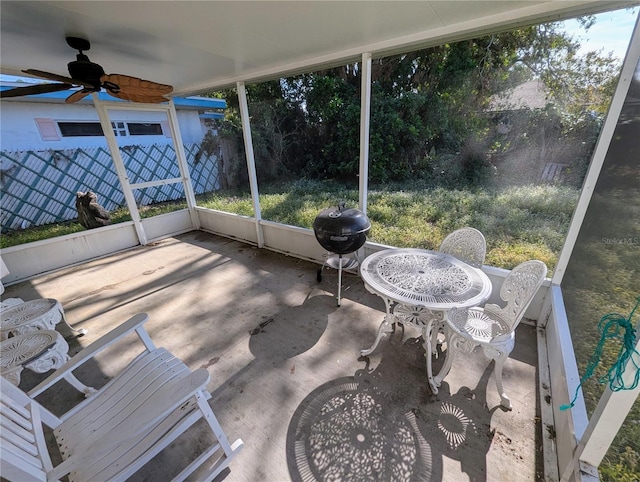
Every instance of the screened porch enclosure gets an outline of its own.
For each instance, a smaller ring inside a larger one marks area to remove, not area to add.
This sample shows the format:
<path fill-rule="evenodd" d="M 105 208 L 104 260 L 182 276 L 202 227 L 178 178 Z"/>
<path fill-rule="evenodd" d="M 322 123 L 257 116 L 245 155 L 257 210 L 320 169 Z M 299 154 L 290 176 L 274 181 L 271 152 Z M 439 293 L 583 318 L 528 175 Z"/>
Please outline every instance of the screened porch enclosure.
<path fill-rule="evenodd" d="M 571 411 L 558 408 L 572 400 L 599 336 L 593 313 L 630 310 L 638 296 L 640 202 L 637 134 L 640 130 L 638 106 L 640 79 L 640 35 L 637 23 L 606 119 L 599 135 L 573 216 L 552 276 L 544 284 L 526 315 L 538 327 L 524 326 L 529 342 L 537 344 L 535 394 L 538 399 L 541 429 L 534 437 L 544 460 L 542 471 L 546 480 L 593 480 L 610 444 L 640 452 L 638 432 L 625 432 L 625 440 L 614 439 L 625 419 L 636 425 L 639 419 L 638 388 L 614 393 L 602 385 L 585 396 L 582 389 Z M 196 236 L 199 230 L 228 240 L 237 251 L 249 250 L 260 258 L 262 249 L 285 255 L 288 264 L 292 259 L 319 264 L 327 254 L 317 243 L 311 230 L 263 217 L 252 133 L 251 109 L 244 78 L 232 84 L 237 89 L 252 215 L 241 215 L 200 207 L 195 199 L 173 104 L 153 107 L 167 115 L 176 149 L 176 161 L 181 172 L 178 178 L 132 183 L 128 180 L 117 139 L 112 133 L 110 111 L 123 107 L 96 99 L 95 103 L 132 217 L 130 222 L 2 250 L 2 258 L 11 273 L 2 280 L 8 287 L 6 296 L 24 291 L 34 297 L 52 294 L 55 287 L 47 273 L 137 247 L 162 245 L 166 238 Z M 359 53 L 358 64 L 361 70 L 357 196 L 359 207 L 366 212 L 370 205 L 369 152 L 372 53 Z M 188 208 L 157 217 L 141 218 L 133 192 L 169 183 L 183 188 Z M 508 271 L 491 265 L 483 267 L 495 286 L 491 302 L 499 302 L 497 290 Z M 85 319 L 111 311 L 108 299 L 99 301 Z M 362 248 L 362 257 L 388 246 L 373 239 Z M 234 402 L 226 393 L 228 386 L 220 386 L 215 396 L 231 407 Z M 446 480 L 446 469 L 438 465 L 427 480 Z M 372 320 L 380 315 L 380 309 L 369 299 L 365 311 Z M 323 385 L 305 387 L 305 394 L 322 396 Z M 296 298 L 285 302 L 290 310 L 307 301 Z M 216 299 L 219 314 L 234 308 Z M 337 327 L 350 319 L 342 311 L 337 317 Z M 481 373 L 478 379 L 492 390 L 492 382 Z M 283 378 L 292 368 L 280 359 Z M 209 364 L 204 353 L 196 354 L 197 363 Z M 46 281 L 42 288 L 30 284 L 32 279 Z M 253 273 L 249 270 L 243 274 L 250 286 Z M 353 277 L 349 282 L 355 292 L 359 280 Z M 492 424 L 483 414 L 475 422 Z M 74 306 L 75 294 L 64 295 Z M 315 341 L 300 336 L 301 345 Z M 305 468 L 298 468 L 301 480 L 305 478 Z M 281 439 L 279 449 L 290 450 Z M 471 472 L 481 474 L 482 468 L 474 467 Z M 323 302 L 319 310 L 328 310 L 328 304 Z M 355 337 L 364 336 L 357 327 Z M 522 357 L 531 360 L 530 351 Z M 294 314 L 287 320 L 295 324 Z M 233 367 L 224 366 L 230 375 Z M 273 355 L 260 352 L 266 359 Z M 132 301 L 120 301 L 120 307 Z M 458 382 L 468 387 L 470 381 Z M 295 394 L 302 401 L 303 392 Z M 304 412 L 297 415 L 304 422 Z M 246 440 L 251 436 L 238 433 Z M 292 358 L 300 354 L 294 349 Z M 225 244 L 217 238 L 215 244 Z"/>

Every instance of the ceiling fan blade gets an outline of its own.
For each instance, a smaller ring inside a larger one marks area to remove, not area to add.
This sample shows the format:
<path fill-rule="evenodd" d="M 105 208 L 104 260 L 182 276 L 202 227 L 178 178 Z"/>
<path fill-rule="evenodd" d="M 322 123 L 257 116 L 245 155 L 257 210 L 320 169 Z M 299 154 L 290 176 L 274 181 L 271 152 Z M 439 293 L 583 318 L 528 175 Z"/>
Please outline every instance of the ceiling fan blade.
<path fill-rule="evenodd" d="M 72 94 L 66 98 L 65 103 L 72 103 L 80 101 L 88 95 L 92 93 L 92 90 L 87 89 L 83 89 L 78 91 L 77 91 Z"/>
<path fill-rule="evenodd" d="M 101 81 L 106 89 L 110 91 L 117 91 L 135 95 L 145 95 L 160 96 L 168 94 L 173 91 L 173 87 L 169 85 L 154 82 L 138 78 L 120 74 L 109 74 L 101 77 Z"/>
<path fill-rule="evenodd" d="M 0 91 L 0 98 L 6 98 L 15 97 L 28 95 L 32 95 L 67 90 L 73 87 L 71 84 L 65 83 L 60 84 L 40 84 Z"/>
<path fill-rule="evenodd" d="M 76 85 L 81 85 L 88 88 L 95 88 L 92 84 L 84 82 L 80 80 L 48 72 L 35 69 L 26 69 L 28 70 L 23 70 L 23 72 L 31 75 L 50 80 L 53 80 L 66 83 L 70 83 Z"/>
<path fill-rule="evenodd" d="M 126 100 L 139 103 L 155 103 L 168 102 L 168 99 L 160 95 L 155 95 L 154 93 L 134 94 L 129 93 L 125 92 L 114 92 L 107 90 L 108 94 L 119 99 Z"/>

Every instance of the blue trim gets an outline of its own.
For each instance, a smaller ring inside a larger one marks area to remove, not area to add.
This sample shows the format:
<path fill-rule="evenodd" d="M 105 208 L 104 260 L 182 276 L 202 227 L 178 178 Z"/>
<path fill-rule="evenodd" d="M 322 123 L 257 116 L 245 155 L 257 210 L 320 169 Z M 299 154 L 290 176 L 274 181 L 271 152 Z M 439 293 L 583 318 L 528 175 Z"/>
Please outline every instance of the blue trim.
<path fill-rule="evenodd" d="M 226 109 L 226 100 L 219 99 L 200 97 L 174 97 L 173 99 L 176 107 L 196 109 Z M 60 91 L 56 92 L 34 95 L 24 96 L 15 100 L 20 99 L 25 101 L 40 100 L 59 100 L 63 101 L 70 95 L 70 91 Z M 127 102 L 111 96 L 104 92 L 99 92 L 98 96 L 100 100 L 106 101 Z M 9 90 L 20 86 L 0 86 L 0 90 Z M 92 98 L 88 97 L 80 101 L 80 103 L 90 103 Z"/>
<path fill-rule="evenodd" d="M 199 117 L 201 119 L 222 119 L 224 118 L 224 114 L 220 113 L 202 113 L 204 114 L 200 114 Z"/>
<path fill-rule="evenodd" d="M 200 107 L 214 109 L 225 109 L 227 106 L 226 101 L 222 99 L 218 99 L 202 97 L 176 97 L 173 99 L 176 106 L 187 107 Z"/>

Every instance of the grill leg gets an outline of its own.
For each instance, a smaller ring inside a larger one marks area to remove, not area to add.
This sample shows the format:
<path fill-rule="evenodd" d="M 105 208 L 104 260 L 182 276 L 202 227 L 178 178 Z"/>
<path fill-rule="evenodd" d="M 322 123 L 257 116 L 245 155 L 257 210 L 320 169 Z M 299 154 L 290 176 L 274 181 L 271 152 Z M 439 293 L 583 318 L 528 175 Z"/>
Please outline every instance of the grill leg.
<path fill-rule="evenodd" d="M 320 282 L 322 281 L 322 272 L 325 266 L 330 255 L 330 252 L 328 252 L 326 256 L 322 266 L 317 271 L 317 281 Z"/>

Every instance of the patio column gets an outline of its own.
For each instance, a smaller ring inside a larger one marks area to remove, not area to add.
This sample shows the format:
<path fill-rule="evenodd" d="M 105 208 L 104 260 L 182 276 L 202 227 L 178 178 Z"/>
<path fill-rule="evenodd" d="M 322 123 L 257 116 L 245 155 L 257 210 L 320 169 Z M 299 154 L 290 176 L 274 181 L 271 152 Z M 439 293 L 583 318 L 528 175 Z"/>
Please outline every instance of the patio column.
<path fill-rule="evenodd" d="M 371 72 L 372 58 L 371 53 L 363 53 L 361 64 L 361 105 L 360 128 L 360 150 L 359 189 L 359 209 L 366 214 L 367 209 L 368 187 L 369 142 L 370 117 L 371 103 Z"/>
<path fill-rule="evenodd" d="M 590 418 L 586 418 L 586 409 L 581 388 L 573 410 L 562 411 L 556 406 L 554 413 L 555 427 L 573 426 L 574 432 L 556 430 L 558 448 L 562 440 L 573 449 L 559 458 L 559 472 L 563 481 L 576 480 L 589 480 L 589 476 L 597 479 L 597 469 L 640 392 L 640 387 L 614 392 L 607 386 Z M 627 53 L 605 121 L 600 133 L 570 226 L 552 278 L 552 287 L 560 284 L 574 254 L 574 250 L 589 209 L 598 209 L 598 201 L 594 207 L 590 206 L 603 166 L 608 169 L 614 167 L 620 156 L 633 156 L 633 150 L 626 145 L 635 146 L 632 139 L 628 139 L 626 144 L 618 144 L 616 140 L 618 127 L 626 124 L 626 120 L 620 120 L 625 104 L 634 105 L 633 92 L 630 88 L 634 78 L 640 70 L 640 17 L 636 22 Z M 549 325 L 537 325 L 546 328 L 547 350 L 551 355 L 553 348 L 550 344 L 552 330 L 564 330 L 566 340 L 571 340 L 567 318 L 552 317 L 538 319 L 550 321 Z M 567 395 L 571 398 L 579 381 L 578 375 L 566 380 L 560 379 L 558 385 L 565 384 L 561 394 L 554 390 L 553 399 L 562 403 Z M 565 369 L 578 372 L 572 345 L 564 349 Z M 630 387 L 637 368 L 628 364 L 622 378 L 626 387 Z M 600 189 L 599 195 L 606 193 L 610 188 Z M 628 221 L 621 221 L 616 226 L 623 226 Z M 635 350 L 639 349 L 640 343 L 636 343 Z M 603 218 L 601 214 L 592 218 Z M 552 377 L 552 387 L 556 386 Z M 576 265 L 584 260 L 578 259 Z M 556 375 L 562 371 L 555 370 Z"/>
<path fill-rule="evenodd" d="M 245 150 L 252 200 L 254 211 L 258 247 L 261 248 L 264 246 L 264 237 L 261 224 L 261 214 L 257 181 L 254 153 L 253 149 L 247 98 L 244 82 L 238 81 L 237 86 L 239 102 L 239 106 L 241 117 Z"/>
<path fill-rule="evenodd" d="M 124 164 L 114 132 L 111 123 L 106 105 L 99 100 L 98 95 L 94 93 L 92 96 L 94 104 L 98 114 L 101 126 L 107 142 L 122 189 L 136 232 L 139 241 L 141 245 L 146 245 L 148 241 L 144 228 L 142 224 L 136 201 L 131 188 Z"/>
<path fill-rule="evenodd" d="M 200 220 L 195 208 L 196 202 L 186 156 L 180 130 L 174 102 L 172 99 L 169 103 L 169 108 L 167 113 L 175 150 L 178 165 L 181 175 L 184 192 L 193 228 L 197 230 L 201 228 Z"/>

